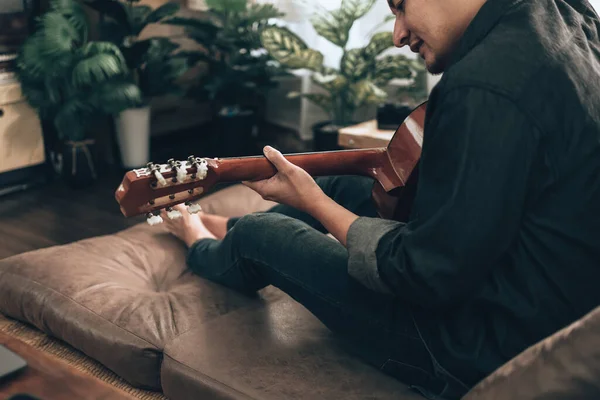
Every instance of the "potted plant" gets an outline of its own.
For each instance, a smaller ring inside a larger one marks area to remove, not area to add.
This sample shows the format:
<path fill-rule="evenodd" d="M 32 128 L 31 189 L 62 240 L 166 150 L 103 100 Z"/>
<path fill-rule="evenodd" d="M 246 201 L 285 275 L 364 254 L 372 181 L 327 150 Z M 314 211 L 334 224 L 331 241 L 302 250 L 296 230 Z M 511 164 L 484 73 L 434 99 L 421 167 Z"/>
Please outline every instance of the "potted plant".
<path fill-rule="evenodd" d="M 128 68 L 122 54 L 116 46 L 109 42 L 89 41 L 88 23 L 82 8 L 76 0 L 52 0 L 48 11 L 36 20 L 35 32 L 24 42 L 17 59 L 17 74 L 23 94 L 31 106 L 37 110 L 42 121 L 48 121 L 57 133 L 59 146 L 55 158 L 62 167 L 56 168 L 72 186 L 85 186 L 94 181 L 97 175 L 94 160 L 94 143 L 89 131 L 100 118 L 116 114 L 140 101 L 140 93 L 137 87 L 127 80 Z"/>
<path fill-rule="evenodd" d="M 355 123 L 354 116 L 357 109 L 368 104 L 381 104 L 387 97 L 387 92 L 383 89 L 393 78 L 414 79 L 423 67 L 418 61 L 400 54 L 394 55 L 381 54 L 393 46 L 392 32 L 374 33 L 366 47 L 347 49 L 351 29 L 356 21 L 366 15 L 373 6 L 376 0 L 361 1 L 351 0 L 343 0 L 340 8 L 330 11 L 320 11 L 313 15 L 311 21 L 316 33 L 342 49 L 342 56 L 338 68 L 330 68 L 323 64 L 324 57 L 322 53 L 309 47 L 300 37 L 285 27 L 273 26 L 265 28 L 261 34 L 261 40 L 264 47 L 280 64 L 291 69 L 307 69 L 313 71 L 311 79 L 322 90 L 315 93 L 289 93 L 289 97 L 304 97 L 318 106 L 330 115 L 330 120 L 318 123 L 313 127 L 314 137 L 314 149 L 318 151 L 337 149 L 337 134 L 339 129 Z"/>
<path fill-rule="evenodd" d="M 122 112 L 115 118 L 115 126 L 123 167 L 129 169 L 146 165 L 150 157 L 150 130 L 151 108 L 150 103 L 153 98 L 171 95 L 182 95 L 183 91 L 177 81 L 188 69 L 188 57 L 173 53 L 179 48 L 178 44 L 166 37 L 152 37 L 141 40 L 140 36 L 146 27 L 151 24 L 159 23 L 179 12 L 180 6 L 174 3 L 167 3 L 155 9 L 146 5 L 134 4 L 140 0 L 86 0 L 86 4 L 100 13 L 101 19 L 99 26 L 100 38 L 117 45 L 123 54 L 130 72 L 130 80 L 139 87 L 142 94 L 141 102 Z"/>
<path fill-rule="evenodd" d="M 206 0 L 207 9 L 200 18 L 172 18 L 163 22 L 184 27 L 187 35 L 201 46 L 202 50 L 191 52 L 186 52 L 192 65 L 199 63 L 204 65 L 205 71 L 186 94 L 199 102 L 210 101 L 219 155 L 231 156 L 252 154 L 255 152 L 253 138 L 257 133 L 261 110 L 266 92 L 276 84 L 274 78 L 286 72 L 273 63 L 272 59 L 262 46 L 260 36 L 263 30 L 270 25 L 270 20 L 283 16 L 272 4 L 252 4 L 247 0 Z"/>

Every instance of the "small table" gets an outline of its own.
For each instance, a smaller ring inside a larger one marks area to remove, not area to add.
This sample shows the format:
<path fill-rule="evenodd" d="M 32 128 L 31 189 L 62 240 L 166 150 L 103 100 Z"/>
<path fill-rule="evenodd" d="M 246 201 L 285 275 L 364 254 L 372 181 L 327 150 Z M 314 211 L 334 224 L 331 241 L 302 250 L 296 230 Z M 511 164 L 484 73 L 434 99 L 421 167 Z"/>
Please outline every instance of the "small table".
<path fill-rule="evenodd" d="M 0 383 L 0 398 L 5 399 L 16 394 L 28 394 L 43 400 L 72 400 L 76 399 L 115 400 L 130 400 L 134 398 L 102 381 L 77 370 L 63 361 L 52 357 L 37 349 L 17 339 L 0 332 L 0 343 L 26 360 L 28 366 L 16 375 Z"/>
<path fill-rule="evenodd" d="M 339 130 L 338 141 L 338 145 L 344 148 L 351 149 L 369 148 L 386 147 L 393 136 L 396 130 L 381 130 L 377 128 L 377 121 L 374 119 L 359 124 L 343 128 Z"/>

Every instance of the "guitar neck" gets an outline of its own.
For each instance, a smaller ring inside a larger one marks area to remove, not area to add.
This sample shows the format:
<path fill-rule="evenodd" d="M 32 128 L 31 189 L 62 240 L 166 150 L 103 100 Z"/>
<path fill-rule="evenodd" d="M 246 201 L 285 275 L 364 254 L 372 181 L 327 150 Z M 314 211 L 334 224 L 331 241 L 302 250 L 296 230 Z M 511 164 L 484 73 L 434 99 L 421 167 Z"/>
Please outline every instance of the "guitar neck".
<path fill-rule="evenodd" d="M 307 153 L 287 154 L 283 156 L 292 163 L 303 169 L 312 176 L 341 175 L 358 175 L 375 177 L 375 170 L 383 165 L 387 159 L 387 148 L 374 148 L 372 149 L 347 150 Z M 214 170 L 222 182 L 249 181 L 267 179 L 271 177 L 277 172 L 275 167 L 263 156 L 250 157 L 228 158 L 217 160 Z"/>

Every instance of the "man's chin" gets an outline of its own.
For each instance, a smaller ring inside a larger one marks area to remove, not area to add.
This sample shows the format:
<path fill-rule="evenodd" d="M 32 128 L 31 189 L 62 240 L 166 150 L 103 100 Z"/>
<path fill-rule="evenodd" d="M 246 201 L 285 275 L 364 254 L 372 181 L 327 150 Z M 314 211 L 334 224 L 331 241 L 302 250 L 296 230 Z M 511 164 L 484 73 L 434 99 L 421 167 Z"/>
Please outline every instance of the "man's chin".
<path fill-rule="evenodd" d="M 445 67 L 444 63 L 437 61 L 439 60 L 428 61 L 430 60 L 425 60 L 425 66 L 428 72 L 433 75 L 438 75 L 443 73 L 445 68 Z"/>

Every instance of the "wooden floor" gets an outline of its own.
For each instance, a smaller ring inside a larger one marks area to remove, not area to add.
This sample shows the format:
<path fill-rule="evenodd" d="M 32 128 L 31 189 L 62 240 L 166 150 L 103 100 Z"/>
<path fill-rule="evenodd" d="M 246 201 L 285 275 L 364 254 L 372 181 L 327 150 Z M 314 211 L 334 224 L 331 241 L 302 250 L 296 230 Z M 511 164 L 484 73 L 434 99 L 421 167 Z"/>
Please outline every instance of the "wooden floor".
<path fill-rule="evenodd" d="M 145 217 L 126 218 L 122 215 L 114 197 L 115 191 L 122 179 L 123 174 L 118 172 L 109 172 L 104 174 L 94 185 L 87 189 L 72 189 L 59 179 L 27 190 L 6 195 L 0 197 L 0 259 L 31 250 L 68 243 L 85 238 L 114 233 L 145 220 Z M 162 139 L 163 144 L 154 145 L 153 162 L 165 162 L 169 157 L 180 158 L 187 156 L 192 142 L 175 137 Z M 307 146 L 288 132 L 284 134 L 267 137 L 266 142 L 276 145 L 284 152 L 299 152 L 307 150 Z"/>

